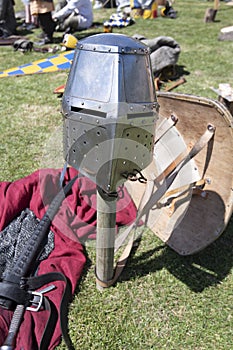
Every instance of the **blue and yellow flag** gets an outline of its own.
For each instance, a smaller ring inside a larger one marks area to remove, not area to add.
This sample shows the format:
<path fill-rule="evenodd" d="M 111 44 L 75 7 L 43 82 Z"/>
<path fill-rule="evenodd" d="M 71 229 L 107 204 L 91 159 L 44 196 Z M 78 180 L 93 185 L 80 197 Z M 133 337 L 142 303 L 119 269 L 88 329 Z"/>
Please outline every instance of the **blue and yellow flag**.
<path fill-rule="evenodd" d="M 16 67 L 5 70 L 1 72 L 0 73 L 0 78 L 4 77 L 15 76 L 27 75 L 31 74 L 40 73 L 54 72 L 60 70 L 69 69 L 71 65 L 74 55 L 74 50 L 70 51 L 55 55 L 49 58 L 39 60 L 26 64 Z"/>

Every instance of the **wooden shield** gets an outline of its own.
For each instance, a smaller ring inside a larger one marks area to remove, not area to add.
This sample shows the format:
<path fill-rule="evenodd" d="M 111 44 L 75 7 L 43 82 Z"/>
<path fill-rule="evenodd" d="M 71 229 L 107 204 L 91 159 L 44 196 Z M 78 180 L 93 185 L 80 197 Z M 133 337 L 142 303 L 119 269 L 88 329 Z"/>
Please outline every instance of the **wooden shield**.
<path fill-rule="evenodd" d="M 159 119 L 156 126 L 156 130 L 173 116 L 177 117 L 177 123 L 166 130 L 165 134 L 160 137 L 154 148 L 154 158 L 152 164 L 144 172 L 146 178 L 154 178 L 165 171 L 169 165 L 176 160 L 177 156 L 197 142 L 201 137 L 206 129 L 210 125 L 215 128 L 214 135 L 201 151 L 183 167 L 179 171 L 175 179 L 169 187 L 162 191 L 162 195 L 158 202 L 154 204 L 143 218 L 147 226 L 164 242 L 181 255 L 189 255 L 200 251 L 219 237 L 226 227 L 232 214 L 233 206 L 232 196 L 233 180 L 233 137 L 232 129 L 233 123 L 232 116 L 227 108 L 218 101 L 208 99 L 190 95 L 172 93 L 168 92 L 158 92 L 157 96 L 160 107 L 159 112 Z M 146 189 L 146 184 L 126 184 L 138 206 Z M 156 186 L 153 191 L 157 190 Z"/>

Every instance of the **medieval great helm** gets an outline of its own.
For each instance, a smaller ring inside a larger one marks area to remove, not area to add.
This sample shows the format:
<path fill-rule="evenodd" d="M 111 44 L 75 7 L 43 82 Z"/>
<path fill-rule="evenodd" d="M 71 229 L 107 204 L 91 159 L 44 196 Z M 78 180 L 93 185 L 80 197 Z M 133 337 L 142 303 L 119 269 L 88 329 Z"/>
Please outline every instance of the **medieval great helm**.
<path fill-rule="evenodd" d="M 114 192 L 118 186 L 151 163 L 154 143 L 155 122 L 158 108 L 151 69 L 149 48 L 144 44 L 130 37 L 120 34 L 109 34 L 103 33 L 86 38 L 78 42 L 62 101 L 62 111 L 64 118 L 64 156 L 69 164 L 91 179 L 106 193 Z"/>

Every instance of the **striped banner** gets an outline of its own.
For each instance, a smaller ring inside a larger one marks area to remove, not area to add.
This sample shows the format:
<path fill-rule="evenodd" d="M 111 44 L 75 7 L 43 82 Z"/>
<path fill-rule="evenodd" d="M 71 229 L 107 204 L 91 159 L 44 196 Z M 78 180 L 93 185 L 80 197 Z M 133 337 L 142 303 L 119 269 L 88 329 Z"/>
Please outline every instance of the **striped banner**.
<path fill-rule="evenodd" d="M 32 74 L 41 73 L 54 72 L 59 70 L 70 69 L 71 64 L 74 56 L 74 50 L 70 51 L 59 54 L 53 56 L 49 58 L 39 60 L 26 64 L 16 67 L 5 70 L 1 72 L 0 73 L 0 78 L 4 77 L 15 76 L 29 75 Z"/>

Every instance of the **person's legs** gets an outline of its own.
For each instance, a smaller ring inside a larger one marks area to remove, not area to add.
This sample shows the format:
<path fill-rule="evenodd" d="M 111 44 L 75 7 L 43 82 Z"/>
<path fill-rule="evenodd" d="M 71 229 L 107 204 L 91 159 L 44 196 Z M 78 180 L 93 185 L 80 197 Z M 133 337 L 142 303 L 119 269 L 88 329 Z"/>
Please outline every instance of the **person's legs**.
<path fill-rule="evenodd" d="M 52 21 L 52 16 L 51 12 L 46 12 L 48 13 L 38 14 L 39 23 L 41 28 L 45 35 L 45 38 L 48 44 L 53 42 L 53 35 L 55 27 L 55 24 L 53 20 Z"/>
<path fill-rule="evenodd" d="M 24 1 L 26 2 L 24 3 L 25 7 L 25 23 L 29 23 L 27 24 L 31 23 L 31 17 L 30 6 L 29 2 Z"/>
<path fill-rule="evenodd" d="M 25 12 L 25 18 L 24 22 L 21 27 L 20 25 L 20 30 L 23 29 L 30 30 L 34 29 L 38 27 L 38 23 L 37 18 L 36 16 L 31 15 L 31 11 L 30 4 L 29 0 L 22 0 L 23 4 L 24 2 Z"/>
<path fill-rule="evenodd" d="M 0 25 L 0 26 L 4 32 L 5 31 L 8 35 L 16 34 L 16 22 L 14 8 L 14 4 L 12 0 L 0 0 L 0 22 L 2 22 Z"/>
<path fill-rule="evenodd" d="M 80 21 L 80 15 L 79 15 L 74 12 L 72 14 L 65 19 L 64 20 L 63 22 L 59 24 L 59 29 L 62 31 L 67 31 L 65 30 L 70 29 L 72 31 L 78 30 Z"/>
<path fill-rule="evenodd" d="M 4 21 L 7 15 L 8 7 L 7 9 L 8 5 L 8 1 L 2 0 L 0 0 L 0 21 Z"/>
<path fill-rule="evenodd" d="M 55 7 L 55 12 L 59 11 L 60 10 L 65 6 L 66 6 L 67 2 L 66 0 L 62 0 L 58 2 Z"/>

